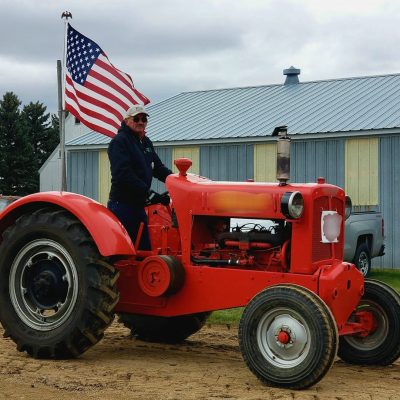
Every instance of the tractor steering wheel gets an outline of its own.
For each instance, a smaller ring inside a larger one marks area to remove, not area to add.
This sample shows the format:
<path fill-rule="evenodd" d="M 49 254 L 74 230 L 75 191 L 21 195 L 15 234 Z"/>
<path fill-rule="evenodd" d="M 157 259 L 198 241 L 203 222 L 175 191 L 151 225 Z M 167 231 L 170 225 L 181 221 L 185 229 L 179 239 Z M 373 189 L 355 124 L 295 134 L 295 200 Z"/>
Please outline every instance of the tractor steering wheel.
<path fill-rule="evenodd" d="M 152 190 L 150 190 L 148 198 L 145 204 L 146 205 L 161 204 L 167 207 L 170 203 L 170 199 L 168 191 L 164 192 L 160 194 Z"/>

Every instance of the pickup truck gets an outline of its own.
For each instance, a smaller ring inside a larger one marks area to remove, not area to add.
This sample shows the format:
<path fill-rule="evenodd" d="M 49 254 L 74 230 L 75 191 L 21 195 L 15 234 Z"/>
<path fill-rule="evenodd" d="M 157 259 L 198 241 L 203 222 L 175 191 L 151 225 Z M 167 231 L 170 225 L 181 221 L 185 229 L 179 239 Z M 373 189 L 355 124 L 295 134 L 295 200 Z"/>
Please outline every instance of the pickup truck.
<path fill-rule="evenodd" d="M 378 257 L 384 255 L 384 221 L 381 212 L 353 212 L 345 223 L 345 233 L 344 256 L 344 260 L 355 264 L 358 269 L 367 277 L 371 270 L 371 258 Z"/>

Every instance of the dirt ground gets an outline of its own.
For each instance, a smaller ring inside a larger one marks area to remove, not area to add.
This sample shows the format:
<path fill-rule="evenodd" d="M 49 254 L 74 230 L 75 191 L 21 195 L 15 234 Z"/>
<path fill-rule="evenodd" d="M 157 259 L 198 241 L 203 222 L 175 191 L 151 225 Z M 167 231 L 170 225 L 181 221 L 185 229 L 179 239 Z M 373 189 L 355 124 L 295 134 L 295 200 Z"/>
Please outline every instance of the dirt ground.
<path fill-rule="evenodd" d="M 400 362 L 385 368 L 378 368 L 351 366 L 337 360 L 331 370 L 321 382 L 309 390 L 301 391 L 292 391 L 266 387 L 254 377 L 244 364 L 238 347 L 237 329 L 223 326 L 207 326 L 181 345 L 171 345 L 149 344 L 130 337 L 128 329 L 115 322 L 106 332 L 104 339 L 78 359 L 65 361 L 51 361 L 35 360 L 22 353 L 17 352 L 14 343 L 8 339 L 0 338 L 0 399 L 78 399 L 131 399 L 156 400 L 208 399 L 325 400 L 373 400 L 391 400 L 400 399 Z M 4 332 L 0 329 L 0 336 Z"/>

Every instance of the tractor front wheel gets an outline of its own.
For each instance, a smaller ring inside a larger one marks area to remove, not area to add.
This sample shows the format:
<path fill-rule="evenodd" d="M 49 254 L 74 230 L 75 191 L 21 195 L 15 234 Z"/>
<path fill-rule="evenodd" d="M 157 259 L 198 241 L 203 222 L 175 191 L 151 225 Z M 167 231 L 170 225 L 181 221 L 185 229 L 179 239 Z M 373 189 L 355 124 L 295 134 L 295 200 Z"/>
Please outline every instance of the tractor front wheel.
<path fill-rule="evenodd" d="M 353 364 L 368 365 L 388 365 L 397 360 L 400 356 L 400 295 L 393 289 L 389 286 L 381 282 L 373 280 L 366 280 L 364 294 L 357 309 L 353 314 L 349 321 L 357 322 L 357 313 L 361 312 L 365 315 L 366 313 L 373 319 L 372 330 L 366 335 L 348 335 L 340 337 L 338 354 L 340 358 L 346 362 Z"/>
<path fill-rule="evenodd" d="M 260 380 L 268 385 L 294 389 L 303 389 L 311 386 L 321 380 L 332 366 L 337 352 L 338 338 L 336 324 L 328 307 L 317 295 L 307 289 L 294 285 L 277 285 L 266 289 L 255 296 L 245 309 L 240 322 L 239 331 L 239 344 L 244 359 L 249 368 Z"/>
<path fill-rule="evenodd" d="M 22 216 L 3 233 L 3 240 L 0 247 L 0 320 L 7 336 L 15 342 L 19 351 L 24 351 L 36 358 L 66 358 L 78 356 L 100 340 L 106 327 L 112 322 L 115 306 L 119 297 L 116 286 L 117 272 L 99 253 L 89 234 L 80 222 L 66 211 L 45 208 Z"/>
<path fill-rule="evenodd" d="M 186 338 L 200 330 L 204 325 L 210 313 L 205 312 L 195 314 L 172 317 L 164 317 L 145 315 L 122 313 L 119 319 L 125 326 L 131 330 L 132 336 L 144 341 L 150 342 L 175 344 L 184 341 Z"/>

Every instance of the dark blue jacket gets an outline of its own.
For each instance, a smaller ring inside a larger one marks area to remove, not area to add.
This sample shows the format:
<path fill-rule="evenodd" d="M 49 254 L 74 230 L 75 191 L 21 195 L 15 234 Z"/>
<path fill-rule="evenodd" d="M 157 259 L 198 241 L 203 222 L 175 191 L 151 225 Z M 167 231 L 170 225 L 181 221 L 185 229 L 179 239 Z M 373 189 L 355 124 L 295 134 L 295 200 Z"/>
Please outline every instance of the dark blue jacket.
<path fill-rule="evenodd" d="M 111 169 L 111 188 L 109 198 L 112 201 L 118 201 L 143 206 L 148 195 L 150 189 L 153 176 L 165 183 L 166 177 L 173 172 L 165 167 L 155 151 L 151 140 L 145 135 L 141 141 L 130 129 L 123 121 L 118 133 L 111 141 L 108 148 L 108 153 Z"/>

